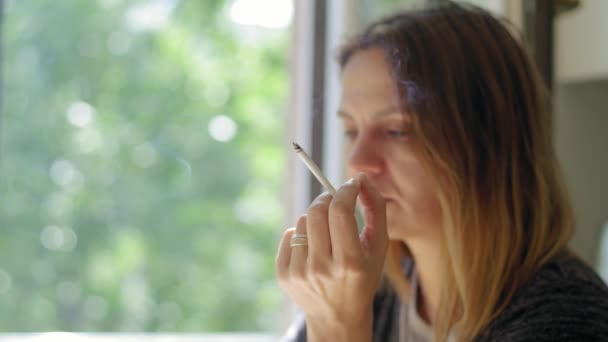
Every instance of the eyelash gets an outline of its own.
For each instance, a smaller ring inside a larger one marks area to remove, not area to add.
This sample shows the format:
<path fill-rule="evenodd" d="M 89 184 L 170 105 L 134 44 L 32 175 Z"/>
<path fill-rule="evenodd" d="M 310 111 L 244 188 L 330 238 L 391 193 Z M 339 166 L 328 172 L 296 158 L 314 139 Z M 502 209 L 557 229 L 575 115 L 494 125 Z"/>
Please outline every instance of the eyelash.
<path fill-rule="evenodd" d="M 400 139 L 408 135 L 408 133 L 404 130 L 389 130 L 385 132 L 392 138 Z M 352 130 L 346 130 L 343 135 L 352 140 L 356 135 L 356 131 Z"/>

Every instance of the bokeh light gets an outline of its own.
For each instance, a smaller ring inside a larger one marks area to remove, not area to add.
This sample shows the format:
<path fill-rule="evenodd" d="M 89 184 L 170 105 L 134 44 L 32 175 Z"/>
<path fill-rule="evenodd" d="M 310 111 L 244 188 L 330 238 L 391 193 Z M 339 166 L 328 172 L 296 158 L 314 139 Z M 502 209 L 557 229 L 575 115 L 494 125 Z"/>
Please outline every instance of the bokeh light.
<path fill-rule="evenodd" d="M 233 139 L 237 132 L 237 126 L 235 122 L 230 117 L 223 115 L 219 115 L 212 118 L 209 123 L 208 127 L 208 131 L 211 137 L 216 140 L 221 142 L 225 142 L 229 141 Z"/>

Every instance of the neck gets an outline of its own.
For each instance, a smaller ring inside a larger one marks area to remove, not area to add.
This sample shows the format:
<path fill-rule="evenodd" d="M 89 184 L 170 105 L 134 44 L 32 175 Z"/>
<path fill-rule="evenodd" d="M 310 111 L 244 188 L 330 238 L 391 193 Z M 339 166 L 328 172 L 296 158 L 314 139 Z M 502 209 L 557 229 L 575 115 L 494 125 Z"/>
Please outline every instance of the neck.
<path fill-rule="evenodd" d="M 423 319 L 428 323 L 432 323 L 434 317 L 438 306 L 440 295 L 441 267 L 440 260 L 441 262 L 440 251 L 436 241 L 408 241 L 407 244 L 411 252 L 416 266 L 415 269 L 417 274 L 419 286 L 418 308 L 416 308 Z"/>

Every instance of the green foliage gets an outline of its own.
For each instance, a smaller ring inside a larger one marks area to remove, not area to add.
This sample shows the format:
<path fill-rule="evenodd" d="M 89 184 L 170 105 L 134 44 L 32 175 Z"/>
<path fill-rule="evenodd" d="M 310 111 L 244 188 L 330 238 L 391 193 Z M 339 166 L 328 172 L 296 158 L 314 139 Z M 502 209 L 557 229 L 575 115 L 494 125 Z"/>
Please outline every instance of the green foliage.
<path fill-rule="evenodd" d="M 3 31 L 4 94 L 0 175 L 0 331 L 241 331 L 272 330 L 281 297 L 274 280 L 273 262 L 281 219 L 280 194 L 281 169 L 284 162 L 282 138 L 287 88 L 286 65 L 287 31 L 247 32 L 228 21 L 226 1 L 179 1 L 168 25 L 159 30 L 138 31 L 128 26 L 127 14 L 142 1 L 20 0 L 6 3 Z M 210 136 L 208 126 L 220 114 L 233 120 L 238 130 L 233 140 L 219 141 Z"/>

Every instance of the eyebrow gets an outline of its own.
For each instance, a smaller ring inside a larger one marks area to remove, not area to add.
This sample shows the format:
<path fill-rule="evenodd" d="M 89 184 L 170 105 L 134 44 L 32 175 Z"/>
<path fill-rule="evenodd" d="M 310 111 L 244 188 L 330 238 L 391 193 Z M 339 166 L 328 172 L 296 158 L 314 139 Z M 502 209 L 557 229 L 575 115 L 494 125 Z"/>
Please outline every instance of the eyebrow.
<path fill-rule="evenodd" d="M 398 108 L 397 106 L 393 105 L 390 106 L 382 110 L 376 112 L 371 115 L 375 117 L 384 116 L 385 116 L 393 114 L 403 114 Z M 352 118 L 353 117 L 349 114 L 343 109 L 339 109 L 337 113 L 338 117 L 348 118 Z"/>

